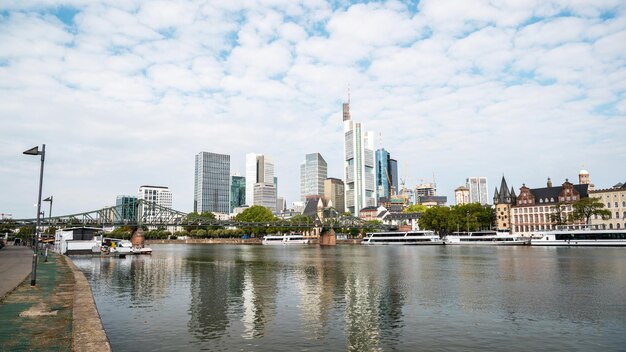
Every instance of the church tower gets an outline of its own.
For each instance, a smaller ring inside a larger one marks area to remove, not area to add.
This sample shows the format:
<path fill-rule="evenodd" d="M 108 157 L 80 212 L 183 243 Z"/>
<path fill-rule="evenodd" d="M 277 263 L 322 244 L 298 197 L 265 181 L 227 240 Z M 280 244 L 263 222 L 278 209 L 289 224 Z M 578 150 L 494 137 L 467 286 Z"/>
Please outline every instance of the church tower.
<path fill-rule="evenodd" d="M 511 231 L 511 209 L 512 205 L 516 203 L 516 196 L 513 188 L 509 189 L 504 176 L 503 175 L 501 182 L 500 189 L 495 188 L 494 197 L 493 199 L 496 212 L 496 229 L 503 231 Z"/>

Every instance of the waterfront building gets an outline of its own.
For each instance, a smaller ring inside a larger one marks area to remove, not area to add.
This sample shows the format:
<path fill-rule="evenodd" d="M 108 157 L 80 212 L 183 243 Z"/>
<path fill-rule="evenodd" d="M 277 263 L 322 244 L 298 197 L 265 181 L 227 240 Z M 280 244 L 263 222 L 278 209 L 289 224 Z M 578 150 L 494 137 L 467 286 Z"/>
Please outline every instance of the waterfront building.
<path fill-rule="evenodd" d="M 313 153 L 305 155 L 305 160 L 300 167 L 300 187 L 301 201 L 305 201 L 307 196 L 315 195 L 320 196 L 324 194 L 324 181 L 327 177 L 327 163 L 321 155 L 320 153 Z"/>
<path fill-rule="evenodd" d="M 469 201 L 470 197 L 469 194 L 469 190 L 466 186 L 461 186 L 455 189 L 455 201 L 456 205 L 461 205 L 470 203 Z"/>
<path fill-rule="evenodd" d="M 229 213 L 231 209 L 230 199 L 230 155 L 219 154 L 208 152 L 199 152 L 195 158 L 194 206 L 194 212 L 200 213 L 204 212 Z"/>
<path fill-rule="evenodd" d="M 503 175 L 501 182 L 500 189 L 495 188 L 493 202 L 496 214 L 496 230 L 512 230 L 511 217 L 511 209 L 514 204 L 516 204 L 517 198 L 513 187 L 509 190 L 505 177 Z M 553 186 L 548 178 L 548 183 L 549 187 Z"/>
<path fill-rule="evenodd" d="M 327 178 L 324 182 L 324 196 L 332 202 L 333 206 L 337 212 L 341 213 L 345 213 L 345 192 L 344 183 L 342 180 L 335 178 Z"/>
<path fill-rule="evenodd" d="M 246 201 L 247 205 L 261 205 L 270 208 L 273 212 L 276 208 L 277 180 L 274 176 L 274 162 L 270 157 L 262 154 L 250 153 L 246 155 Z"/>
<path fill-rule="evenodd" d="M 556 229 L 558 225 L 552 220 L 551 215 L 561 213 L 564 220 L 563 222 L 572 225 L 579 225 L 583 223 L 582 221 L 565 221 L 571 216 L 573 209 L 572 204 L 581 199 L 589 196 L 588 191 L 589 184 L 573 184 L 567 180 L 560 186 L 552 187 L 552 182 L 548 179 L 547 187 L 531 189 L 523 185 L 511 208 L 511 213 L 509 217 L 511 221 L 511 232 L 526 236 L 531 236 L 539 231 Z"/>
<path fill-rule="evenodd" d="M 240 207 L 246 204 L 246 178 L 237 174 L 231 175 L 231 188 L 230 186 L 231 191 L 230 198 L 230 213 L 234 213 L 233 212 L 235 208 Z"/>
<path fill-rule="evenodd" d="M 374 141 L 373 132 L 364 132 L 361 124 L 351 120 L 349 106 L 349 102 L 343 104 L 344 144 L 344 169 L 345 191 L 345 205 L 346 211 L 350 212 L 353 216 L 358 216 L 360 209 L 376 205 L 375 169 L 374 150 Z"/>
<path fill-rule="evenodd" d="M 605 208 L 611 212 L 611 216 L 606 220 L 594 215 L 591 219 L 591 224 L 601 226 L 607 229 L 626 229 L 626 184 L 619 183 L 608 189 L 601 189 L 590 191 L 589 196 L 597 198 L 605 205 Z"/>
<path fill-rule="evenodd" d="M 397 161 L 391 158 L 390 153 L 383 148 L 376 150 L 375 156 L 376 174 L 376 185 L 377 195 L 379 199 L 384 198 L 389 199 L 393 196 L 398 194 L 398 174 Z"/>
<path fill-rule="evenodd" d="M 470 177 L 466 179 L 466 186 L 469 190 L 470 203 L 479 203 L 484 205 L 488 203 L 488 188 L 487 177 Z"/>
<path fill-rule="evenodd" d="M 147 203 L 142 204 L 139 208 L 139 213 L 143 220 L 148 222 L 158 220 L 158 214 L 160 213 L 158 207 L 162 207 L 171 209 L 172 205 L 172 194 L 168 188 L 163 186 L 156 186 L 144 185 L 139 188 L 137 199 L 146 201 Z"/>
<path fill-rule="evenodd" d="M 120 195 L 116 197 L 116 209 L 115 222 L 126 222 L 131 223 L 135 221 L 137 216 L 138 207 L 137 198 L 136 196 L 124 195 Z"/>

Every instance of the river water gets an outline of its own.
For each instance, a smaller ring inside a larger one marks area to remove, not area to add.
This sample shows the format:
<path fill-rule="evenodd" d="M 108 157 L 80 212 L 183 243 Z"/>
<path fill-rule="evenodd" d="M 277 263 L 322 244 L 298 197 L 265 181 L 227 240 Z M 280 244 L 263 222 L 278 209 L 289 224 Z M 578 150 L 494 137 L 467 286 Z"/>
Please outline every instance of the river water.
<path fill-rule="evenodd" d="M 547 350 L 580 351 L 626 351 L 626 248 L 562 248 L 451 246 L 370 246 L 344 245 L 333 247 L 303 246 L 203 245 L 153 245 L 153 256 L 131 256 L 123 259 L 104 257 L 73 257 L 74 262 L 86 275 L 91 285 L 97 306 L 114 351 L 466 351 L 524 351 Z"/>

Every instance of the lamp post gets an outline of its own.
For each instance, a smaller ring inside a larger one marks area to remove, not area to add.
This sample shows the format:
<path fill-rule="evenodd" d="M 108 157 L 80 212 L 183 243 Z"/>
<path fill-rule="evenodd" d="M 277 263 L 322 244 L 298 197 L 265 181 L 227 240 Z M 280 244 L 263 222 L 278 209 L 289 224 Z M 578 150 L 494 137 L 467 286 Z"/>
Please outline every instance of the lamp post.
<path fill-rule="evenodd" d="M 28 155 L 41 155 L 41 162 L 40 173 L 39 188 L 37 208 L 37 218 L 36 227 L 33 238 L 32 242 L 33 242 L 34 249 L 32 266 L 31 277 L 31 286 L 35 286 L 36 284 L 37 253 L 38 247 L 38 242 L 39 232 L 41 217 L 41 204 L 43 175 L 45 155 L 45 144 L 42 145 L 42 149 L 40 152 L 38 146 L 23 152 L 23 154 Z"/>
<path fill-rule="evenodd" d="M 53 196 L 50 196 L 43 200 L 44 202 L 48 202 L 50 203 L 49 212 L 49 223 L 51 223 L 51 211 L 53 203 Z"/>

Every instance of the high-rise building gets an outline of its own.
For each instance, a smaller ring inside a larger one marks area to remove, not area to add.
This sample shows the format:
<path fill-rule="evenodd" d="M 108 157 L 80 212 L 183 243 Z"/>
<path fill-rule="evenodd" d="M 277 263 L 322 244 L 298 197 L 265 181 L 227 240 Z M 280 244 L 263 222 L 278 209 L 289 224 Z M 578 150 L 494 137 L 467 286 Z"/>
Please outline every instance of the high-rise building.
<path fill-rule="evenodd" d="M 246 155 L 246 203 L 249 205 L 263 205 L 275 211 L 276 205 L 277 180 L 274 176 L 274 164 L 271 158 L 262 154 L 250 153 Z"/>
<path fill-rule="evenodd" d="M 391 158 L 390 153 L 383 148 L 376 150 L 376 187 L 378 198 L 383 198 L 390 199 L 392 195 L 398 195 L 398 180 L 397 161 Z"/>
<path fill-rule="evenodd" d="M 320 153 L 312 153 L 307 155 L 306 153 L 305 160 L 300 167 L 300 185 L 301 201 L 305 201 L 306 196 L 315 195 L 324 195 L 324 181 L 327 177 L 327 163 L 321 155 Z"/>
<path fill-rule="evenodd" d="M 376 205 L 376 191 L 374 147 L 374 141 L 373 132 L 363 132 L 361 123 L 358 123 L 351 120 L 348 103 L 343 103 L 344 143 L 344 167 L 345 189 L 345 201 L 346 211 L 350 212 L 353 216 L 359 216 L 360 209 Z"/>
<path fill-rule="evenodd" d="M 116 218 L 115 220 L 119 222 L 127 222 L 131 223 L 135 221 L 138 209 L 137 208 L 137 197 L 128 195 L 119 195 L 116 199 L 116 210 L 117 212 L 115 216 Z"/>
<path fill-rule="evenodd" d="M 229 213 L 230 209 L 230 155 L 221 154 L 206 152 L 201 152 L 196 155 L 195 162 L 194 211 L 199 213 L 206 212 Z"/>
<path fill-rule="evenodd" d="M 455 189 L 455 199 L 456 205 L 468 204 L 470 199 L 469 194 L 469 190 L 466 186 L 461 186 Z"/>
<path fill-rule="evenodd" d="M 161 213 L 158 208 L 162 207 L 171 209 L 172 205 L 172 194 L 167 187 L 161 186 L 154 186 L 144 185 L 139 188 L 137 199 L 146 201 L 147 203 L 142 204 L 139 209 L 139 213 L 143 221 L 154 221 L 159 220 L 159 214 Z"/>
<path fill-rule="evenodd" d="M 277 197 L 276 204 L 276 211 L 278 212 L 282 212 L 286 210 L 286 203 L 284 198 L 282 197 Z"/>
<path fill-rule="evenodd" d="M 242 176 L 236 174 L 231 177 L 231 184 L 230 207 L 230 213 L 233 213 L 234 208 L 240 207 L 246 204 L 246 177 Z"/>
<path fill-rule="evenodd" d="M 470 203 L 479 203 L 484 205 L 489 203 L 487 177 L 470 177 L 466 179 L 466 186 L 469 190 L 470 196 Z"/>
<path fill-rule="evenodd" d="M 345 213 L 345 192 L 344 183 L 342 180 L 335 178 L 327 178 L 324 182 L 324 196 L 332 202 L 334 208 L 340 213 Z"/>

